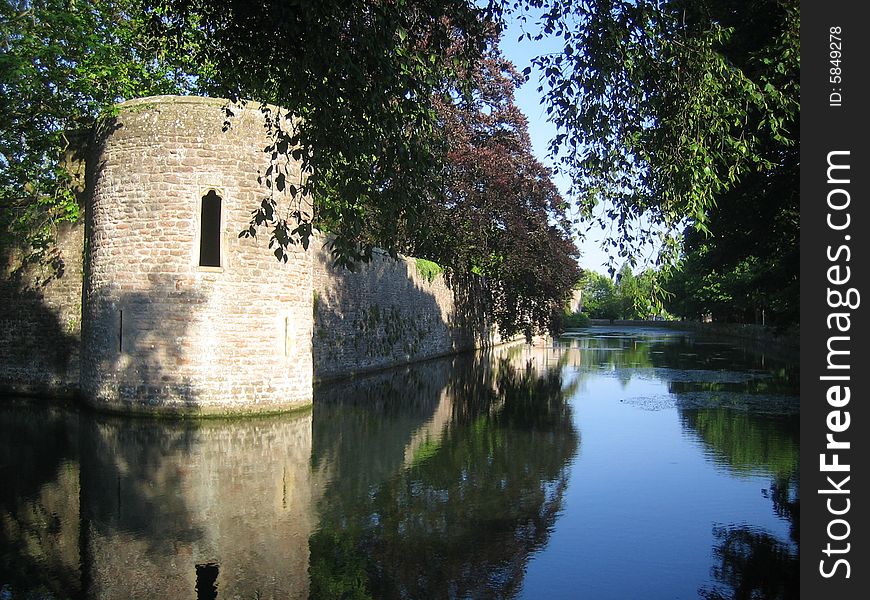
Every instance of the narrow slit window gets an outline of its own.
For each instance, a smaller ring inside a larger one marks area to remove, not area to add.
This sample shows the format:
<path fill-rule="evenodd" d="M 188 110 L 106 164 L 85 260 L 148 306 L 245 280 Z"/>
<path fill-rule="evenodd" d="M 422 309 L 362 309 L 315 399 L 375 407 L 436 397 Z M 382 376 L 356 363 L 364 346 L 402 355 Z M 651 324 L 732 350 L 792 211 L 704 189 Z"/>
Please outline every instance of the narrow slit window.
<path fill-rule="evenodd" d="M 196 584 L 195 589 L 197 600 L 215 600 L 218 595 L 218 589 L 217 579 L 219 575 L 219 565 L 213 562 L 195 565 L 196 575 Z"/>
<path fill-rule="evenodd" d="M 221 198 L 214 190 L 210 190 L 202 199 L 201 220 L 200 253 L 199 265 L 205 267 L 220 267 L 221 209 Z"/>

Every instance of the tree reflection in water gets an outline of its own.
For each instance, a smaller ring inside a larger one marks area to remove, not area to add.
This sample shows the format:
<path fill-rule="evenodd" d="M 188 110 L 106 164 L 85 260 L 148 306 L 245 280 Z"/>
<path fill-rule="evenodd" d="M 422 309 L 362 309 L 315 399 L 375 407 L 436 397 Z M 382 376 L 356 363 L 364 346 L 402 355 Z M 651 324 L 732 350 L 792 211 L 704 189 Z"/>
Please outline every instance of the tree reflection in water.
<path fill-rule="evenodd" d="M 417 385 L 418 394 L 408 399 L 407 392 L 391 394 L 387 406 L 437 406 L 416 431 L 426 433 L 412 451 L 398 452 L 388 436 L 410 413 L 395 409 L 385 414 L 376 406 L 366 410 L 359 399 L 340 402 L 321 397 L 315 411 L 314 464 L 329 471 L 332 479 L 321 500 L 319 529 L 310 539 L 311 598 L 362 598 L 507 597 L 518 591 L 529 556 L 546 543 L 559 513 L 568 478 L 567 465 L 578 450 L 579 441 L 558 369 L 539 374 L 531 365 L 504 359 L 493 364 L 485 360 L 455 359 L 444 385 Z M 379 473 L 349 469 L 340 461 L 346 456 L 351 465 L 359 465 L 354 449 L 337 447 L 348 441 L 335 433 L 364 430 L 368 438 L 353 440 L 352 445 L 378 455 Z M 394 386 L 377 385 L 380 393 L 410 389 L 406 381 Z M 347 411 L 348 402 L 356 404 L 359 410 Z M 320 447 L 318 439 L 327 441 L 333 447 Z"/>
<path fill-rule="evenodd" d="M 78 423 L 76 417 L 65 411 L 43 407 L 34 410 L 28 406 L 5 405 L 0 419 L 0 536 L 0 598 L 7 594 L 17 597 L 48 598 L 80 597 L 81 593 L 78 519 L 80 474 L 76 459 L 78 452 Z"/>
<path fill-rule="evenodd" d="M 712 568 L 712 575 L 721 585 L 700 588 L 699 595 L 706 600 L 785 600 L 799 598 L 798 556 L 788 546 L 766 532 L 753 530 L 747 527 L 718 527 L 714 529 L 714 536 L 720 541 L 714 548 L 713 552 L 718 564 Z"/>
<path fill-rule="evenodd" d="M 589 522 L 582 503 L 567 505 L 567 481 L 580 445 L 568 398 L 583 408 L 588 456 L 574 469 L 575 487 L 600 505 L 609 503 L 614 480 L 607 471 L 599 483 L 587 477 L 596 448 L 588 442 L 603 430 L 585 410 L 610 415 L 607 398 L 582 398 L 603 377 L 608 391 L 627 381 L 629 393 L 608 399 L 623 414 L 638 416 L 622 398 L 651 389 L 665 398 L 664 411 L 677 410 L 690 457 L 701 448 L 715 473 L 764 498 L 753 497 L 752 508 L 773 507 L 750 525 L 705 509 L 693 563 L 699 576 L 686 586 L 707 600 L 796 597 L 798 518 L 798 424 L 796 392 L 788 369 L 769 374 L 754 359 L 718 345 L 688 344 L 670 333 L 661 338 L 611 334 L 535 348 L 503 348 L 489 356 L 449 358 L 319 388 L 312 415 L 282 418 L 169 423 L 121 419 L 43 408 L 6 407 L 0 414 L 0 589 L 19 597 L 192 597 L 198 591 L 218 591 L 218 597 L 345 598 L 511 597 L 520 593 L 540 594 L 539 577 L 558 579 L 562 595 L 581 591 L 576 573 L 547 571 L 541 560 L 565 550 L 549 538 L 554 527 Z M 651 571 L 633 570 L 631 584 L 655 580 L 662 555 L 655 544 Z M 616 567 L 635 549 L 630 544 L 604 557 Z M 683 524 L 678 510 L 674 522 L 662 521 L 667 533 Z M 591 534 L 569 548 L 588 550 Z M 581 577 L 590 578 L 589 564 L 580 565 Z M 132 582 L 150 593 L 132 594 Z"/>
<path fill-rule="evenodd" d="M 799 497 L 798 493 L 799 465 L 798 416 L 767 415 L 728 409 L 710 409 L 683 409 L 680 414 L 685 427 L 697 434 L 712 451 L 714 460 L 737 474 L 763 473 L 771 477 L 770 489 L 761 492 L 772 501 L 775 514 L 788 521 L 790 542 L 781 540 L 767 532 L 742 525 L 714 526 L 713 534 L 717 542 L 712 551 L 716 562 L 710 571 L 717 585 L 701 587 L 698 594 L 706 600 L 787 600 L 798 597 L 799 563 L 797 550 L 799 537 Z"/>

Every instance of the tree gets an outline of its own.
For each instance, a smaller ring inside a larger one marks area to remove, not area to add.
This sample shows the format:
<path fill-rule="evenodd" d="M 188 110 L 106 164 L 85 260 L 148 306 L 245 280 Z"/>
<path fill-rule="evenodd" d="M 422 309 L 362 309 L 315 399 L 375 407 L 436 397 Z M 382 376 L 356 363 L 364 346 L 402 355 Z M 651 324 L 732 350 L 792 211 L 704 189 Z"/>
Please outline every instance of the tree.
<path fill-rule="evenodd" d="M 771 324 L 777 327 L 786 327 L 799 321 L 799 191 L 796 184 L 799 178 L 799 159 L 797 147 L 791 147 L 781 152 L 778 165 L 768 171 L 748 175 L 722 198 L 718 205 L 709 211 L 710 238 L 688 228 L 684 234 L 684 255 L 678 272 L 674 273 L 667 285 L 672 293 L 671 310 L 690 318 L 708 314 L 715 320 Z"/>
<path fill-rule="evenodd" d="M 351 267 L 356 260 L 367 260 L 376 246 L 395 256 L 402 249 L 402 233 L 407 230 L 424 237 L 426 198 L 436 190 L 444 145 L 434 104 L 435 93 L 447 87 L 463 87 L 458 73 L 468 72 L 484 47 L 484 11 L 468 0 L 428 0 L 420 3 L 401 0 L 334 0 L 297 4 L 281 0 L 267 0 L 253 4 L 246 0 L 145 0 L 155 34 L 167 46 L 184 33 L 194 31 L 199 41 L 194 55 L 209 77 L 199 83 L 208 94 L 234 99 L 245 98 L 275 104 L 299 118 L 293 131 L 273 130 L 275 159 L 290 154 L 304 163 L 305 181 L 275 180 L 275 185 L 288 188 L 293 196 L 309 193 L 314 201 L 314 214 L 282 215 L 266 204 L 254 215 L 253 224 L 267 227 L 279 248 L 301 241 L 305 245 L 314 227 L 330 231 L 332 252 L 338 264 Z"/>
<path fill-rule="evenodd" d="M 620 303 L 617 297 L 615 286 L 610 278 L 593 271 L 586 271 L 584 275 L 583 297 L 584 301 L 584 312 L 588 313 L 592 318 L 616 319 L 620 317 Z"/>
<path fill-rule="evenodd" d="M 418 221 L 424 191 L 431 189 L 443 140 L 437 131 L 431 93 L 450 81 L 454 62 L 472 62 L 482 46 L 482 10 L 464 0 L 435 0 L 427 2 L 333 0 L 296 6 L 277 0 L 264 2 L 193 0 L 20 0 L 0 3 L 0 28 L 3 126 L 0 130 L 0 187 L 3 221 L 24 235 L 39 230 L 47 219 L 76 219 L 79 211 L 70 191 L 70 174 L 65 162 L 69 131 L 91 127 L 95 119 L 119 101 L 143 95 L 166 93 L 199 93 L 278 104 L 301 118 L 297 132 L 275 131 L 274 152 L 302 158 L 311 174 L 302 187 L 276 177 L 274 183 L 298 193 L 312 192 L 318 200 L 318 223 L 333 231 L 335 256 L 346 263 L 369 256 L 375 244 L 396 253 L 398 225 Z M 284 245 L 306 239 L 312 230 L 311 214 L 297 214 L 281 219 L 263 209 L 254 220 L 271 228 L 274 240 Z M 447 57 L 444 50 L 463 39 L 462 52 Z"/>
<path fill-rule="evenodd" d="M 560 159 L 561 167 L 570 173 L 585 213 L 592 216 L 598 202 L 607 200 L 602 217 L 619 223 L 620 235 L 611 241 L 615 255 L 632 259 L 640 241 L 653 235 L 656 228 L 663 228 L 666 243 L 661 260 L 675 258 L 678 245 L 671 233 L 687 224 L 708 235 L 712 209 L 750 173 L 772 169 L 779 162 L 776 154 L 797 143 L 799 47 L 799 18 L 797 1 L 755 0 L 750 2 L 722 0 L 652 2 L 647 0 L 591 0 L 586 2 L 530 0 L 521 5 L 544 9 L 539 37 L 550 35 L 564 38 L 564 52 L 540 56 L 534 62 L 545 73 L 540 86 L 548 112 L 560 131 L 551 144 L 551 152 Z"/>
<path fill-rule="evenodd" d="M 314 198 L 314 211 L 281 212 L 268 196 L 253 214 L 252 225 L 243 235 L 254 235 L 265 225 L 280 259 L 290 244 L 306 244 L 315 227 L 329 232 L 335 262 L 351 268 L 356 261 L 369 259 L 376 245 L 394 255 L 417 246 L 427 247 L 458 274 L 473 268 L 485 276 L 495 297 L 496 317 L 505 334 L 548 326 L 565 288 L 577 276 L 576 251 L 566 232 L 563 205 L 545 169 L 532 157 L 524 121 L 511 98 L 518 75 L 501 76 L 503 59 L 494 52 L 498 37 L 484 10 L 465 0 L 441 0 L 426 2 L 334 0 L 294 8 L 278 0 L 253 5 L 247 1 L 99 0 L 91 5 L 44 0 L 5 7 L 4 44 L 11 52 L 4 64 L 10 125 L 3 130 L 5 196 L 17 198 L 14 206 L 4 201 L 4 217 L 23 231 L 33 230 L 34 215 L 73 220 L 79 216 L 64 155 L 70 130 L 88 128 L 118 100 L 153 93 L 200 93 L 228 97 L 227 116 L 231 121 L 235 102 L 260 102 L 274 142 L 264 155 L 262 177 L 269 186 Z M 458 182 L 493 185 L 496 168 L 510 170 L 488 194 L 506 193 L 505 201 L 473 209 L 465 197 L 462 211 L 446 214 L 441 210 L 463 195 Z M 280 129 L 268 102 L 298 117 L 292 131 Z M 303 161 L 304 180 L 293 181 L 279 167 L 289 157 Z M 474 162 L 487 148 L 500 162 L 487 173 L 475 172 Z M 449 225 L 476 215 L 468 221 L 487 241 L 479 245 L 464 231 Z M 444 111 L 453 104 L 477 122 L 462 124 Z M 479 110 L 483 104 L 498 111 L 488 121 Z"/>
<path fill-rule="evenodd" d="M 66 132 L 87 125 L 119 99 L 153 93 L 193 92 L 273 103 L 300 117 L 293 132 L 273 128 L 272 163 L 290 155 L 304 161 L 305 181 L 290 181 L 264 159 L 264 176 L 273 186 L 314 197 L 314 212 L 281 213 L 267 200 L 253 213 L 251 235 L 265 225 L 279 249 L 308 239 L 315 225 L 331 232 L 334 259 L 347 266 L 370 257 L 375 245 L 396 253 L 454 222 L 430 219 L 432 199 L 442 192 L 449 147 L 438 103 L 448 89 L 454 99 L 469 93 L 475 68 L 491 43 L 490 18 L 504 18 L 510 7 L 544 8 L 541 34 L 564 38 L 564 52 L 535 59 L 544 72 L 545 104 L 560 132 L 551 147 L 570 176 L 587 217 L 601 199 L 609 202 L 603 216 L 620 225 L 614 254 L 633 262 L 637 244 L 662 225 L 666 234 L 686 224 L 704 236 L 715 232 L 714 221 L 740 211 L 718 208 L 741 192 L 747 201 L 795 146 L 798 103 L 798 12 L 796 0 L 717 0 L 652 2 L 648 0 L 516 0 L 513 5 L 495 1 L 483 8 L 468 0 L 329 0 L 297 6 L 281 0 L 95 0 L 85 3 L 68 0 L 25 0 L 2 3 L 2 107 L 8 117 L 0 128 L 2 219 L 21 233 L 57 218 L 77 218 L 64 157 Z M 499 247 L 529 258 L 532 246 L 555 242 L 566 257 L 560 211 L 546 229 L 538 217 L 525 226 L 525 236 L 497 235 Z M 501 250 L 470 263 L 506 282 L 502 307 L 533 297 L 522 279 L 532 266 L 504 265 Z M 543 310 L 526 303 L 533 317 L 517 312 L 520 321 L 542 322 Z M 540 286 L 566 263 L 540 266 Z M 788 261 L 781 276 L 793 290 L 796 278 Z M 531 169 L 529 182 L 543 182 L 543 176 Z M 560 286 L 533 292 L 555 296 Z M 676 238 L 667 237 L 666 249 L 675 252 Z M 777 223 L 795 219 L 784 209 Z M 761 261 L 759 274 L 774 266 Z M 786 303 L 764 296 L 763 303 Z M 783 257 L 795 256 L 783 245 Z"/>
<path fill-rule="evenodd" d="M 679 256 L 681 240 L 685 245 L 686 285 L 700 286 L 741 319 L 764 308 L 782 323 L 797 319 L 797 160 L 799 93 L 799 12 L 796 0 L 718 0 L 653 2 L 645 0 L 592 0 L 585 2 L 531 0 L 522 4 L 544 10 L 539 37 L 550 34 L 564 38 L 564 52 L 538 57 L 534 63 L 545 73 L 540 86 L 549 115 L 560 130 L 550 149 L 572 178 L 586 216 L 592 216 L 601 201 L 608 201 L 600 217 L 618 222 L 620 235 L 610 241 L 614 255 L 633 261 L 640 243 L 658 228 L 666 240 L 660 260 L 666 267 Z M 699 301 L 697 310 L 712 309 L 709 301 Z"/>
<path fill-rule="evenodd" d="M 649 268 L 638 275 L 634 274 L 627 262 L 621 267 L 614 280 L 604 275 L 590 271 L 585 272 L 583 287 L 584 309 L 592 318 L 617 319 L 647 319 L 650 315 L 660 313 L 660 301 L 657 294 L 659 288 L 656 282 L 657 274 Z"/>
<path fill-rule="evenodd" d="M 188 92 L 196 89 L 194 82 L 180 75 L 191 66 L 182 50 L 171 56 L 162 53 L 158 44 L 144 33 L 144 17 L 137 9 L 137 0 L 91 0 L 85 3 L 66 0 L 6 0 L 0 4 L 0 130 L 0 229 L 16 239 L 38 251 L 46 249 L 54 222 L 78 219 L 80 209 L 73 190 L 84 186 L 83 173 L 70 172 L 69 156 L 83 149 L 75 134 L 89 129 L 97 117 L 122 99 L 151 94 Z M 188 39 L 180 38 L 179 51 L 189 47 Z"/>
<path fill-rule="evenodd" d="M 551 173 L 533 156 L 526 119 L 514 102 L 514 91 L 523 78 L 499 51 L 497 31 L 492 30 L 488 51 L 467 77 L 471 84 L 468 95 L 449 89 L 438 96 L 435 103 L 448 146 L 442 190 L 431 196 L 426 211 L 434 235 L 417 239 L 411 243 L 415 254 L 428 256 L 450 267 L 454 276 L 474 273 L 484 278 L 490 297 L 489 309 L 504 336 L 522 331 L 528 338 L 536 331 L 556 328 L 556 323 L 581 273 L 577 263 L 579 254 L 571 236 L 571 225 L 566 215 L 567 206 L 551 179 Z"/>

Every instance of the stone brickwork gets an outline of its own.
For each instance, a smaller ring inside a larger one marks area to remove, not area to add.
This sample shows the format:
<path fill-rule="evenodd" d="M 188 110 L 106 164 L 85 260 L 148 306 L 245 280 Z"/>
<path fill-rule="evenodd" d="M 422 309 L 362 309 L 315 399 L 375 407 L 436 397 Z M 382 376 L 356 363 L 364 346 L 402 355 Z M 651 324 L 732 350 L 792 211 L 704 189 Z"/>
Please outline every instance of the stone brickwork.
<path fill-rule="evenodd" d="M 46 393 L 72 395 L 78 387 L 81 319 L 83 234 L 82 225 L 60 224 L 55 235 L 56 246 L 49 256 L 39 259 L 25 255 L 20 249 L 3 243 L 12 240 L 0 240 L 0 386 L 21 393 Z"/>
<path fill-rule="evenodd" d="M 129 101 L 95 132 L 87 163 L 86 224 L 59 232 L 56 276 L 47 278 L 10 249 L 0 255 L 0 387 L 35 393 L 77 392 L 91 406 L 112 411 L 211 414 L 277 412 L 311 404 L 314 380 L 327 380 L 500 343 L 490 324 L 479 280 L 449 285 L 440 274 L 430 280 L 418 273 L 414 259 L 393 260 L 381 255 L 355 272 L 332 268 L 324 237 L 316 237 L 307 252 L 297 245 L 283 264 L 268 249 L 268 237 L 238 237 L 265 196 L 276 192 L 259 178 L 269 165 L 269 138 L 260 109 L 236 107 L 228 120 L 224 100 L 162 96 Z M 202 251 L 203 240 L 219 240 L 219 252 Z M 298 162 L 287 165 L 289 180 L 300 178 Z M 205 209 L 217 196 L 220 202 L 219 217 Z M 291 199 L 278 195 L 282 211 Z"/>
<path fill-rule="evenodd" d="M 310 255 L 298 248 L 285 264 L 277 261 L 262 239 L 239 238 L 237 234 L 248 226 L 251 212 L 270 191 L 258 182 L 258 171 L 265 171 L 269 160 L 263 116 L 257 108 L 237 109 L 228 131 L 224 131 L 223 101 L 200 98 L 156 97 L 123 103 L 116 118 L 102 126 L 92 171 L 93 197 L 87 214 L 88 238 L 81 384 L 85 400 L 98 407 L 136 411 L 168 411 L 217 413 L 278 411 L 312 402 L 311 347 L 312 308 Z M 202 198 L 212 190 L 221 198 L 220 267 L 199 265 Z"/>
<path fill-rule="evenodd" d="M 415 258 L 393 259 L 386 255 L 376 255 L 369 264 L 361 265 L 353 272 L 332 266 L 324 238 L 313 244 L 314 330 L 313 347 L 315 380 L 322 381 L 445 355 L 499 342 L 498 337 L 490 332 L 486 322 L 472 326 L 457 304 L 457 295 L 440 273 L 430 280 L 417 271 Z"/>

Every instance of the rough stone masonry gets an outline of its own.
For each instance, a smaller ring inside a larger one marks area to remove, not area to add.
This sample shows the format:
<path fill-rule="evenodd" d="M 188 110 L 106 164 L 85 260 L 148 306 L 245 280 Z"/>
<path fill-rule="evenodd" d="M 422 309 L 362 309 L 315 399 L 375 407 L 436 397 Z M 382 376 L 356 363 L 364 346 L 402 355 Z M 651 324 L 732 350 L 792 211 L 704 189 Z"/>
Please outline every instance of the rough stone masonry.
<path fill-rule="evenodd" d="M 472 332 L 457 308 L 456 293 L 439 275 L 430 281 L 418 274 L 412 259 L 396 261 L 381 256 L 355 273 L 333 269 L 321 236 L 307 250 L 292 247 L 286 264 L 275 259 L 263 237 L 239 238 L 265 194 L 282 194 L 257 179 L 269 164 L 269 137 L 258 107 L 236 108 L 227 128 L 224 99 L 161 96 L 134 100 L 121 104 L 117 115 L 98 126 L 87 162 L 86 223 L 59 229 L 53 270 L 8 247 L 0 248 L 0 388 L 21 393 L 74 395 L 93 407 L 121 412 L 217 414 L 279 412 L 311 404 L 315 379 L 330 379 L 446 354 L 498 341 L 487 324 Z M 289 177 L 301 177 L 298 163 L 289 162 Z"/>

